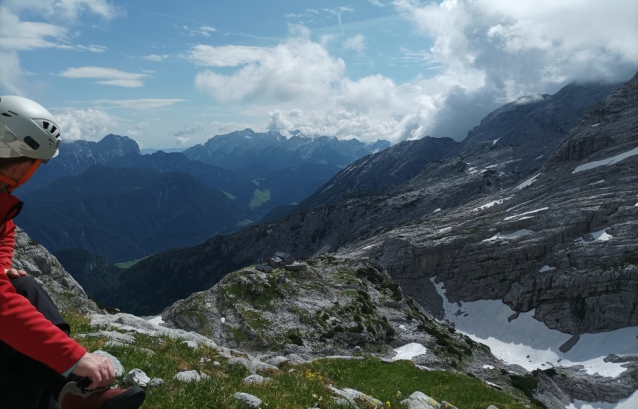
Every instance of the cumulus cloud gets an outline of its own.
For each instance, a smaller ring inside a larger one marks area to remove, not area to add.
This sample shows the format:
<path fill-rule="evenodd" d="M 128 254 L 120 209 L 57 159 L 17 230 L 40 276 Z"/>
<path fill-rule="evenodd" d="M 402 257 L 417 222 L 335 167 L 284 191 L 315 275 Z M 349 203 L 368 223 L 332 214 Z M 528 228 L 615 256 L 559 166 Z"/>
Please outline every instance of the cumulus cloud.
<path fill-rule="evenodd" d="M 274 47 L 214 47 L 203 45 L 193 47 L 191 55 L 194 62 L 209 68 L 197 75 L 195 81 L 196 86 L 224 102 L 246 102 L 260 103 L 259 107 L 270 107 L 268 129 L 279 131 L 283 133 L 298 129 L 307 134 L 333 135 L 345 138 L 355 137 L 366 140 L 391 139 L 395 141 L 423 136 L 442 100 L 438 86 L 427 86 L 429 94 L 424 92 L 426 85 L 419 79 L 403 84 L 396 84 L 392 79 L 379 75 L 369 76 L 355 81 L 346 76 L 344 60 L 331 55 L 324 45 L 312 41 L 304 28 L 295 27 L 289 39 Z M 216 72 L 212 69 L 220 66 L 237 67 L 229 74 Z"/>
<path fill-rule="evenodd" d="M 148 110 L 160 108 L 173 105 L 173 104 L 186 101 L 182 99 L 139 99 L 115 100 L 99 99 L 101 100 L 91 100 L 90 102 L 96 105 L 117 107 L 131 109 L 144 110 Z"/>
<path fill-rule="evenodd" d="M 121 119 L 99 110 L 88 109 L 86 110 L 70 110 L 61 114 L 55 115 L 56 119 L 61 131 L 61 136 L 63 141 L 72 141 L 81 139 L 86 140 L 99 140 L 111 129 L 118 123 Z"/>
<path fill-rule="evenodd" d="M 359 53 L 363 53 L 365 46 L 365 39 L 363 35 L 359 34 L 348 38 L 343 42 L 343 48 L 355 51 Z"/>
<path fill-rule="evenodd" d="M 555 1 L 445 0 L 440 3 L 426 3 L 413 0 L 395 0 L 394 5 L 405 18 L 411 21 L 421 34 L 435 41 L 426 58 L 427 62 L 442 69 L 436 80 L 449 85 L 448 97 L 432 129 L 433 136 L 452 136 L 458 139 L 463 138 L 470 127 L 461 131 L 458 112 L 469 112 L 460 119 L 465 129 L 468 117 L 474 117 L 475 123 L 498 104 L 508 102 L 527 94 L 540 93 L 552 93 L 571 81 L 620 81 L 628 79 L 638 66 L 638 48 L 631 39 L 638 38 L 638 27 L 635 23 L 635 17 L 638 13 L 638 3 L 626 0 L 613 0 L 609 3 L 587 2 L 576 0 Z"/>
<path fill-rule="evenodd" d="M 252 47 L 232 46 L 232 54 L 227 47 L 196 46 L 191 52 L 213 56 L 219 53 L 224 59 L 210 58 L 201 58 L 197 60 L 200 64 L 213 67 L 242 65 L 237 71 L 229 75 L 207 70 L 197 74 L 195 81 L 197 87 L 209 92 L 221 101 L 237 101 L 247 98 L 252 98 L 282 101 L 288 101 L 303 97 L 307 99 L 322 98 L 330 89 L 333 83 L 343 78 L 345 67 L 343 60 L 331 56 L 326 48 L 309 40 L 306 31 L 302 31 L 301 36 L 291 38 L 283 44 L 273 47 Z"/>
<path fill-rule="evenodd" d="M 583 5 L 581 1 L 549 2 L 490 0 L 444 0 L 440 3 L 411 0 L 395 0 L 394 6 L 433 46 L 426 50 L 405 50 L 404 58 L 396 62 L 423 65 L 424 75 L 400 84 L 382 75 L 374 75 L 354 80 L 347 76 L 344 61 L 330 54 L 326 41 L 314 42 L 304 27 L 293 26 L 289 38 L 276 46 L 264 47 L 195 45 L 189 52 L 190 60 L 204 69 L 195 76 L 195 86 L 221 101 L 247 103 L 249 112 L 268 112 L 268 129 L 286 133 L 298 129 L 308 135 L 334 135 L 344 138 L 356 137 L 364 140 L 387 139 L 394 141 L 419 138 L 427 134 L 440 137 L 449 136 L 459 140 L 489 112 L 502 104 L 530 94 L 553 93 L 571 81 L 627 80 L 638 66 L 638 50 L 631 41 L 638 36 L 638 28 L 629 17 L 638 6 L 629 1 L 611 0 L 614 5 Z M 365 38 L 347 40 L 351 49 L 365 46 Z M 333 10 L 333 15 L 349 10 Z M 601 38 L 595 38 L 603 30 Z"/>
<path fill-rule="evenodd" d="M 99 79 L 98 84 L 126 87 L 141 87 L 144 85 L 142 79 L 148 76 L 147 74 L 135 73 L 130 73 L 110 68 L 90 66 L 84 66 L 86 67 L 72 68 L 68 69 L 59 74 L 64 77 L 71 78 L 88 78 Z"/>

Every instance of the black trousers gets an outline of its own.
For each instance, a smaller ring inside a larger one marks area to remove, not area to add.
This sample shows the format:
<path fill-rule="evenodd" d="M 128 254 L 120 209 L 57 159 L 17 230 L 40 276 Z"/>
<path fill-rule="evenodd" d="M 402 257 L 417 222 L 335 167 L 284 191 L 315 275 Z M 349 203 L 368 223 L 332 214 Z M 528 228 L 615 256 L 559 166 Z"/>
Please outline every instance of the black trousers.
<path fill-rule="evenodd" d="M 56 398 L 67 379 L 46 365 L 26 356 L 0 341 L 0 409 L 52 409 L 57 408 Z M 27 298 L 36 309 L 55 325 L 68 334 L 70 334 L 70 326 L 62 317 L 48 294 L 37 281 L 30 277 L 21 277 L 10 280 L 19 294 Z"/>

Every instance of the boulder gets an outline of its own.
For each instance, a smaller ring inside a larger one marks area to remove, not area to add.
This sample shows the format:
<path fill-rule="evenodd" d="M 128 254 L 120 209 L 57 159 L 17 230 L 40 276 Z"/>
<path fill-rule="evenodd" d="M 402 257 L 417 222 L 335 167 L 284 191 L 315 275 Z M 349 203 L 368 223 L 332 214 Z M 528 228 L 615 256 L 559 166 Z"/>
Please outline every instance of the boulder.
<path fill-rule="evenodd" d="M 124 378 L 125 382 L 131 385 L 138 385 L 143 387 L 147 385 L 151 380 L 145 373 L 145 372 L 137 368 L 130 370 Z"/>
<path fill-rule="evenodd" d="M 255 396 L 246 393 L 238 392 L 234 394 L 234 398 L 240 401 L 244 408 L 249 409 L 258 409 L 262 403 L 260 399 Z"/>
<path fill-rule="evenodd" d="M 174 379 L 184 382 L 200 381 L 201 380 L 201 376 L 200 375 L 197 371 L 193 370 L 188 370 L 190 371 L 184 371 L 177 373 L 174 377 Z"/>

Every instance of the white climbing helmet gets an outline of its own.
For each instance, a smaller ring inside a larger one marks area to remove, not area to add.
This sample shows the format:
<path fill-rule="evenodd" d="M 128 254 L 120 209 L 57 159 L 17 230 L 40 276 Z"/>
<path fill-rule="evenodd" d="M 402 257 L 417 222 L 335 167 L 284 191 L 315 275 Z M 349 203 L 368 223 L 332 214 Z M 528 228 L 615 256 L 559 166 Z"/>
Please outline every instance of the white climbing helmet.
<path fill-rule="evenodd" d="M 57 156 L 59 146 L 61 141 L 59 128 L 50 112 L 39 104 L 29 99 L 16 96 L 1 96 L 0 101 L 0 158 L 27 157 L 36 159 L 47 160 Z"/>

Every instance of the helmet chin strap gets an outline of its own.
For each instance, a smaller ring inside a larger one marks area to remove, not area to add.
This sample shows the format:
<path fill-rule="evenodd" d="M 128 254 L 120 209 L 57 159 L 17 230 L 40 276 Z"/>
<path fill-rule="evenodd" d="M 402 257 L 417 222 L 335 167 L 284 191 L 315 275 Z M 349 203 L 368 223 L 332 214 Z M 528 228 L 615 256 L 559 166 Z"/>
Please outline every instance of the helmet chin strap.
<path fill-rule="evenodd" d="M 25 183 L 35 172 L 43 161 L 40 159 L 36 159 L 32 164 L 25 174 L 17 181 L 14 180 L 0 173 L 0 181 L 7 185 L 5 188 L 7 192 L 11 193 L 15 189 Z"/>

